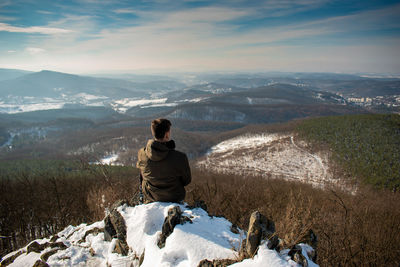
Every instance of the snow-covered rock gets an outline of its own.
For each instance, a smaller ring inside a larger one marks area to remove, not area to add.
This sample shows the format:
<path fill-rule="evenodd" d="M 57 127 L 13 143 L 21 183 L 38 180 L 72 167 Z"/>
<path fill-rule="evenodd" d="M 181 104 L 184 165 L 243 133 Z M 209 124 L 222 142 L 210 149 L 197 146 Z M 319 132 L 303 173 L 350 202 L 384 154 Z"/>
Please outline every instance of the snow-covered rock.
<path fill-rule="evenodd" d="M 36 240 L 31 242 L 28 246 L 4 256 L 3 261 L 15 255 L 15 260 L 7 266 L 32 266 L 40 260 L 51 266 L 123 266 L 162 267 L 173 266 L 182 267 L 186 266 L 197 267 L 202 260 L 231 259 L 238 261 L 239 257 L 239 250 L 242 240 L 246 238 L 246 233 L 240 229 L 238 234 L 231 231 L 232 224 L 224 218 L 209 216 L 206 211 L 200 208 L 191 208 L 185 204 L 180 204 L 156 202 L 132 207 L 125 204 L 116 208 L 125 220 L 126 226 L 126 241 L 129 247 L 129 252 L 126 257 L 113 252 L 117 239 L 105 242 L 104 233 L 105 221 L 100 221 L 90 225 L 84 224 L 77 226 L 68 226 L 55 237 Z M 242 267 L 255 266 L 299 266 L 288 256 L 289 250 L 277 251 L 268 249 L 267 241 L 263 241 L 254 257 L 228 266 Z M 169 209 L 178 205 L 182 212 L 182 216 L 188 217 L 191 222 L 176 225 L 172 232 L 167 238 L 164 247 L 160 248 L 157 243 L 161 233 L 162 226 Z M 308 266 L 317 266 L 307 257 L 307 252 L 311 247 L 304 244 L 300 244 L 303 256 L 308 260 Z M 44 249 L 38 252 L 27 249 L 35 242 L 37 247 Z M 54 247 L 52 243 L 60 244 L 61 241 L 67 248 Z"/>

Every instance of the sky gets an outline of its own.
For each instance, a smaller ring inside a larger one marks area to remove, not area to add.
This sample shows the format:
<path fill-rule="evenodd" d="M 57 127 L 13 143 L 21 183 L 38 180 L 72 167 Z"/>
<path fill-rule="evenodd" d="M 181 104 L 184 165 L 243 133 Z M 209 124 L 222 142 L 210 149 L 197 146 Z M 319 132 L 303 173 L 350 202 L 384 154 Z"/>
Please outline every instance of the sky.
<path fill-rule="evenodd" d="M 72 73 L 133 73 L 190 72 L 253 72 L 276 71 L 304 72 L 373 73 L 400 74 L 400 1 L 370 0 L 252 0 L 181 0 L 0 0 L 0 68 L 7 68 L 39 71 L 44 69 Z"/>

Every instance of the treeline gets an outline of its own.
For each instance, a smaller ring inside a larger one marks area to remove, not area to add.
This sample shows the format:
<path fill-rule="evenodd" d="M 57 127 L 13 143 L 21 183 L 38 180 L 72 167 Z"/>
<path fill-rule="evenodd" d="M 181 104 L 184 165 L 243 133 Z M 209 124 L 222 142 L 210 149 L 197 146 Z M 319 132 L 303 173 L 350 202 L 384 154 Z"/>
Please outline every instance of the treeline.
<path fill-rule="evenodd" d="M 84 222 L 89 223 L 103 218 L 105 209 L 113 203 L 116 199 L 132 197 L 132 192 L 137 189 L 137 174 L 136 169 L 129 167 L 118 167 L 90 165 L 84 160 L 69 161 L 43 160 L 25 160 L 23 161 L 2 161 L 0 167 L 0 256 L 25 245 L 29 241 L 42 237 L 54 235 L 68 225 L 77 225 Z"/>
<path fill-rule="evenodd" d="M 352 115 L 328 117 L 305 120 L 299 125 L 297 129 L 301 137 L 311 141 L 318 145 L 327 146 L 334 151 L 334 160 L 342 166 L 350 178 L 359 178 L 365 184 L 370 184 L 378 188 L 384 188 L 396 191 L 400 189 L 400 115 L 390 114 L 391 115 L 373 114 L 367 115 Z"/>

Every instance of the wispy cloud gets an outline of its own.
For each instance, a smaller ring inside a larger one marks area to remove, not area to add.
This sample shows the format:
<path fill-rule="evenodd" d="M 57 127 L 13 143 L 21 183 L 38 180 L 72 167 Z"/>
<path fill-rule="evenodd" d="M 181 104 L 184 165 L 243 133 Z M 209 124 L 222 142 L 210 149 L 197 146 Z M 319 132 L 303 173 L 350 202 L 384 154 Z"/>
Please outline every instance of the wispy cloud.
<path fill-rule="evenodd" d="M 113 10 L 114 13 L 119 14 L 135 14 L 140 13 L 140 11 L 135 9 L 127 8 L 120 8 L 122 9 L 117 9 Z"/>
<path fill-rule="evenodd" d="M 36 26 L 24 27 L 18 27 L 3 23 L 0 23 L 0 31 L 10 32 L 19 33 L 36 33 L 49 35 L 70 33 L 73 31 L 66 29 L 57 28 L 45 27 Z"/>
<path fill-rule="evenodd" d="M 38 10 L 37 13 L 46 15 L 50 15 L 54 14 L 54 12 L 43 10 Z"/>
<path fill-rule="evenodd" d="M 35 55 L 43 53 L 47 50 L 44 49 L 35 47 L 29 47 L 25 49 L 25 51 L 32 55 Z"/>

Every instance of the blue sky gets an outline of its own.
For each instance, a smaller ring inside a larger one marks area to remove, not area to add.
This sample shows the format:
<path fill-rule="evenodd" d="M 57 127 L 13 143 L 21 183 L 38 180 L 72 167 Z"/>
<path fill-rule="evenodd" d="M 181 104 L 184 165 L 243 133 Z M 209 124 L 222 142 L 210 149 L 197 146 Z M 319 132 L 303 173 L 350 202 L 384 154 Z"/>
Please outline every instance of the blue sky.
<path fill-rule="evenodd" d="M 252 1 L 238 0 L 215 1 L 123 0 L 78 0 L 74 1 L 60 0 L 0 0 L 0 68 L 14 68 L 38 71 L 44 69 L 74 73 L 128 72 L 231 71 L 288 71 L 353 73 L 364 72 L 400 74 L 400 1 L 383 1 L 287 0 L 256 0 Z"/>

